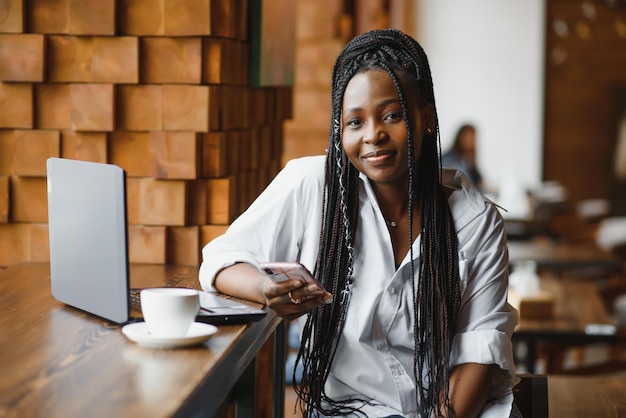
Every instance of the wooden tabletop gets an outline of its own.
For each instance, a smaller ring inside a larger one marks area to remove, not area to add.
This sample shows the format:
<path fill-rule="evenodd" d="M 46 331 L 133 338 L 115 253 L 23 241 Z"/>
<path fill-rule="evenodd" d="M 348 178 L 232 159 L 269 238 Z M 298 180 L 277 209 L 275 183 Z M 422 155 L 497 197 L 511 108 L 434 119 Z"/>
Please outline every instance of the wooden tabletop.
<path fill-rule="evenodd" d="M 550 293 L 554 298 L 554 314 L 551 318 L 533 319 L 520 318 L 520 322 L 514 331 L 513 342 L 524 341 L 528 346 L 525 363 L 525 367 L 528 372 L 533 372 L 537 353 L 537 344 L 541 342 L 553 342 L 571 344 L 580 344 L 604 341 L 610 342 L 617 339 L 616 335 L 608 335 L 589 332 L 588 324 L 612 325 L 612 319 L 603 303 L 596 287 L 592 282 L 569 280 L 555 277 L 549 274 L 542 274 L 540 284 L 542 290 Z"/>
<path fill-rule="evenodd" d="M 590 377 L 556 376 L 550 375 L 548 379 L 548 409 L 550 417 L 585 418 L 594 417 L 611 418 L 626 417 L 626 376 L 610 376 L 606 377 L 598 376 Z"/>
<path fill-rule="evenodd" d="M 170 350 L 144 348 L 128 340 L 121 332 L 121 327 L 57 302 L 50 294 L 49 264 L 45 263 L 28 263 L 10 267 L 0 272 L 0 371 L 0 417 L 36 417 L 151 417 L 191 416 L 200 410 L 204 416 L 211 416 L 230 394 L 231 389 L 250 365 L 260 347 L 281 321 L 271 313 L 255 324 L 220 327 L 219 332 L 204 343 L 194 347 Z M 198 268 L 154 265 L 131 266 L 131 287 L 172 286 L 198 287 Z"/>
<path fill-rule="evenodd" d="M 587 336 L 587 324 L 612 324 L 612 319 L 601 298 L 595 284 L 589 281 L 580 281 L 560 279 L 548 274 L 542 274 L 540 281 L 540 288 L 551 295 L 554 299 L 554 314 L 551 318 L 532 319 L 520 318 L 520 322 L 514 333 L 550 339 L 561 340 L 570 337 Z"/>

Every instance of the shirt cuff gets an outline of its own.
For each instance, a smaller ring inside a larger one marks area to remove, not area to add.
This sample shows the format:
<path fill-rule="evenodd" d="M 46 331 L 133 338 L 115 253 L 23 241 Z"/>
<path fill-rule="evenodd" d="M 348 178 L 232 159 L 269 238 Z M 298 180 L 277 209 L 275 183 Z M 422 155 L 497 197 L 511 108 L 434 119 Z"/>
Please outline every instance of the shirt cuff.
<path fill-rule="evenodd" d="M 495 364 L 508 373 L 511 378 L 515 375 L 515 367 L 512 352 L 512 344 L 510 338 L 506 333 L 495 330 L 480 330 L 476 331 L 471 331 L 456 335 L 453 340 L 450 360 L 450 368 L 466 363 L 491 364 Z"/>

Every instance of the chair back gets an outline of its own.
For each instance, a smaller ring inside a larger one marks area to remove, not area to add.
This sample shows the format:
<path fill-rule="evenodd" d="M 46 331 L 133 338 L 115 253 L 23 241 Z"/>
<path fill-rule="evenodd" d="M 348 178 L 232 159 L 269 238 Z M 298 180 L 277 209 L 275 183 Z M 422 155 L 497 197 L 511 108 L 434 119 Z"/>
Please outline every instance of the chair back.
<path fill-rule="evenodd" d="M 517 376 L 522 380 L 513 388 L 515 402 L 524 418 L 548 418 L 548 397 L 547 376 L 536 374 L 521 374 Z"/>

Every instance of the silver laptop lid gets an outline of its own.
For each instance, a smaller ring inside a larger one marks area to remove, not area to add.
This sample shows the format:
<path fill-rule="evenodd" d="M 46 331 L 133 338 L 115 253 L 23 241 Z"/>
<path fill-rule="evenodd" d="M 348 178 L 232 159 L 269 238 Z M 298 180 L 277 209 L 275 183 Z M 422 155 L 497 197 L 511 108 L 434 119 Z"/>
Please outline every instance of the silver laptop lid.
<path fill-rule="evenodd" d="M 120 167 L 113 165 L 50 157 L 47 161 L 48 216 L 49 226 L 51 282 L 52 294 L 56 299 L 69 305 L 117 323 L 127 322 L 129 316 L 129 290 L 127 246 L 127 229 L 125 183 L 125 173 Z"/>

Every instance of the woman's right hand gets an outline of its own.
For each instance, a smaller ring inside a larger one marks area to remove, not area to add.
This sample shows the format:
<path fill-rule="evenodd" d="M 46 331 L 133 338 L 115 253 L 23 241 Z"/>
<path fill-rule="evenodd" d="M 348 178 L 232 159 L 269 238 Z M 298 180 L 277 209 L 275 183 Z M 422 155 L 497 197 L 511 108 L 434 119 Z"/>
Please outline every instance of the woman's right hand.
<path fill-rule="evenodd" d="M 306 284 L 299 280 L 291 279 L 281 282 L 276 282 L 267 278 L 263 286 L 263 294 L 265 298 L 265 304 L 277 313 L 278 316 L 288 321 L 295 319 L 310 311 L 320 304 L 327 304 L 332 302 L 332 294 L 326 291 L 320 293 L 319 287 L 314 284 Z"/>
<path fill-rule="evenodd" d="M 280 283 L 275 282 L 255 267 L 247 263 L 237 263 L 222 270 L 215 276 L 214 287 L 219 291 L 229 295 L 264 304 L 276 312 L 278 316 L 287 320 L 295 319 L 310 311 L 317 306 L 324 303 L 331 303 L 333 296 L 325 290 L 322 294 L 316 285 L 305 286 L 301 280 L 290 279 Z"/>

